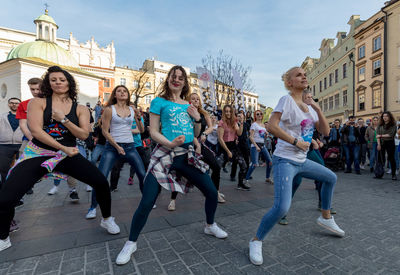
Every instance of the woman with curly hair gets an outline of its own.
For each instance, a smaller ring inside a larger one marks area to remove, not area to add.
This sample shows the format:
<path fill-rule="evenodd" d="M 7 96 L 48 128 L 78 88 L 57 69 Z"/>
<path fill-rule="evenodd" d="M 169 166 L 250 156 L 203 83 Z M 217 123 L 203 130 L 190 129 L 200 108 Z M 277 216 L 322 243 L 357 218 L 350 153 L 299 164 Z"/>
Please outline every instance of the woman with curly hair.
<path fill-rule="evenodd" d="M 397 180 L 396 172 L 395 151 L 395 137 L 397 130 L 396 124 L 395 120 L 393 116 L 390 111 L 384 111 L 381 116 L 379 125 L 376 131 L 377 147 L 378 153 L 381 158 L 384 164 L 385 160 L 385 156 L 387 151 L 388 159 L 391 168 L 392 180 Z"/>
<path fill-rule="evenodd" d="M 9 172 L 8 177 L 3 187 L 0 191 L 0 251 L 11 246 L 9 235 L 10 224 L 15 214 L 14 208 L 16 204 L 29 189 L 40 179 L 47 174 L 51 173 L 60 178 L 64 178 L 69 175 L 93 187 L 97 192 L 97 198 L 99 202 L 103 218 L 100 225 L 111 234 L 117 234 L 121 231 L 111 215 L 111 198 L 107 180 L 98 169 L 80 154 L 76 144 L 76 137 L 83 140 L 88 137 L 90 128 L 89 121 L 89 112 L 86 107 L 77 104 L 77 93 L 76 82 L 71 74 L 57 66 L 49 68 L 44 78 L 42 86 L 42 98 L 33 98 L 28 105 L 27 119 L 28 125 L 33 137 L 14 166 Z"/>

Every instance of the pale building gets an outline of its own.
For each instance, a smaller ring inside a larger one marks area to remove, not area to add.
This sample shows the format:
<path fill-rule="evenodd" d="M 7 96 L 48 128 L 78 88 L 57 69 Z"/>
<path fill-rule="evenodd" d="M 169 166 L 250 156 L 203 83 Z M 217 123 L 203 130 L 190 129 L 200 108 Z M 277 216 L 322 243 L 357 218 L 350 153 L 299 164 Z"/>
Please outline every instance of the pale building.
<path fill-rule="evenodd" d="M 66 50 L 57 44 L 57 31 L 58 27 L 53 18 L 49 16 L 46 9 L 45 14 L 40 16 L 34 20 L 36 27 L 36 33 L 34 36 L 35 40 L 15 45 L 10 49 L 5 61 L 0 63 L 0 110 L 3 112 L 7 110 L 7 100 L 11 97 L 16 97 L 25 100 L 31 98 L 31 94 L 28 87 L 27 82 L 31 77 L 41 77 L 46 71 L 48 67 L 55 65 L 61 66 L 70 72 L 74 77 L 77 82 L 79 90 L 78 101 L 83 104 L 88 102 L 94 105 L 97 101 L 98 97 L 98 84 L 101 79 L 101 77 L 81 69 L 78 64 L 69 51 Z M 10 32 L 17 36 L 24 36 L 19 32 Z"/>
<path fill-rule="evenodd" d="M 319 58 L 313 58 L 307 57 L 301 67 L 306 71 L 309 85 L 314 97 L 318 100 L 320 106 L 329 122 L 333 122 L 336 119 L 344 120 L 354 113 L 354 102 L 353 98 L 354 92 L 353 78 L 354 66 L 354 53 L 355 45 L 353 36 L 356 27 L 363 22 L 358 15 L 353 15 L 348 22 L 350 29 L 348 33 L 344 32 L 337 32 L 335 45 L 335 39 L 331 38 L 322 40 L 320 48 L 321 53 Z"/>
<path fill-rule="evenodd" d="M 386 31 L 387 35 L 384 41 L 386 50 L 384 54 L 386 57 L 385 72 L 385 78 L 386 88 L 384 105 L 386 110 L 391 111 L 396 119 L 400 120 L 400 1 L 398 0 L 387 1 L 385 6 L 381 11 L 387 14 Z"/>
<path fill-rule="evenodd" d="M 366 119 L 374 116 L 378 116 L 384 109 L 384 61 L 385 63 L 383 52 L 384 46 L 383 42 L 384 32 L 384 13 L 380 11 L 372 16 L 356 28 L 354 37 L 355 41 L 355 56 L 356 63 L 355 86 L 355 116 L 358 118 L 362 118 Z"/>

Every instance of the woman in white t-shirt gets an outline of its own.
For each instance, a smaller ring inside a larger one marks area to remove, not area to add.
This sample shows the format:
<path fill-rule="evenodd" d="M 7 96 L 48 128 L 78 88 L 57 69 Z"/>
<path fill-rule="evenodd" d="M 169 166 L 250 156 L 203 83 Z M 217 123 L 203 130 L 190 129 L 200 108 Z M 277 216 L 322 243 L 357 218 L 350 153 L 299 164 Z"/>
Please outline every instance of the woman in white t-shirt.
<path fill-rule="evenodd" d="M 327 168 L 313 161 L 306 159 L 307 152 L 309 148 L 313 133 L 314 127 L 321 133 L 326 136 L 329 134 L 329 126 L 319 106 L 310 98 L 304 103 L 302 99 L 303 92 L 308 86 L 306 75 L 303 69 L 299 67 L 294 67 L 289 70 L 282 76 L 285 86 L 289 91 L 288 95 L 281 97 L 269 120 L 268 130 L 279 139 L 272 158 L 274 173 L 274 205 L 270 210 L 262 219 L 255 237 L 249 243 L 249 247 L 250 251 L 249 256 L 252 263 L 256 265 L 261 265 L 263 261 L 262 252 L 262 241 L 275 224 L 288 212 L 291 202 L 293 180 L 295 176 L 299 176 L 323 182 L 321 193 L 322 207 L 322 215 L 317 220 L 318 224 L 338 236 L 342 237 L 346 234 L 335 222 L 330 212 L 332 195 L 337 178 L 335 174 Z"/>
<path fill-rule="evenodd" d="M 251 164 L 249 168 L 246 176 L 246 180 L 249 180 L 253 171 L 255 170 L 255 167 L 259 166 L 258 159 L 259 161 L 259 154 L 262 153 L 266 161 L 266 182 L 273 183 L 272 179 L 270 179 L 272 160 L 270 155 L 264 143 L 266 135 L 267 135 L 267 131 L 263 122 L 262 123 L 263 118 L 263 114 L 259 109 L 255 113 L 255 122 L 251 124 L 250 131 L 250 139 L 251 145 L 250 150 Z"/>

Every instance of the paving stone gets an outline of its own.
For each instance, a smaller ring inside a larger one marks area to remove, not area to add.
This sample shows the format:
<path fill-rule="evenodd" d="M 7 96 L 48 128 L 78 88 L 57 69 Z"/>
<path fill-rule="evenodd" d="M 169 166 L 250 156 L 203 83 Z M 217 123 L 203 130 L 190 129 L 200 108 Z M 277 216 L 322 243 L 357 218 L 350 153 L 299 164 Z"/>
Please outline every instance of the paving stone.
<path fill-rule="evenodd" d="M 303 266 L 303 267 L 296 270 L 295 273 L 299 275 L 317 275 L 322 274 L 315 269 L 309 266 Z"/>
<path fill-rule="evenodd" d="M 337 275 L 344 274 L 342 275 L 347 274 L 348 274 L 348 273 L 341 270 L 335 267 L 331 267 L 329 268 L 321 273 L 324 273 L 322 274 L 330 275 L 334 275 L 339 274 Z"/>
<path fill-rule="evenodd" d="M 102 259 L 106 259 L 107 257 L 107 251 L 105 247 L 101 248 L 99 248 L 87 251 L 86 256 L 86 262 L 89 263 L 95 261 L 101 260 Z"/>
<path fill-rule="evenodd" d="M 181 261 L 177 261 L 165 265 L 163 266 L 167 274 L 185 275 L 190 273 L 190 272 L 185 264 Z"/>
<path fill-rule="evenodd" d="M 244 274 L 255 275 L 263 275 L 272 274 L 270 273 L 261 267 L 260 266 L 256 266 L 252 264 L 241 269 L 241 270 Z"/>
<path fill-rule="evenodd" d="M 244 253 L 237 251 L 230 253 L 224 255 L 233 265 L 239 268 L 240 268 L 249 264 L 250 264 L 250 261 L 247 255 Z"/>
<path fill-rule="evenodd" d="M 61 268 L 61 274 L 66 274 L 81 271 L 83 272 L 84 268 L 84 262 L 83 258 L 76 258 L 74 259 L 65 261 L 65 259 L 62 263 Z"/>
<path fill-rule="evenodd" d="M 69 249 L 64 252 L 63 261 L 75 258 L 83 258 L 85 253 L 85 247 L 79 247 L 77 248 Z"/>
<path fill-rule="evenodd" d="M 171 245 L 175 251 L 179 253 L 185 251 L 185 250 L 189 250 L 193 248 L 188 244 L 188 242 L 184 240 L 179 240 L 181 241 L 173 242 L 172 241 Z"/>
<path fill-rule="evenodd" d="M 167 240 L 163 239 L 151 240 L 149 241 L 149 245 L 151 246 L 154 251 L 157 251 L 169 248 L 170 246 Z"/>
<path fill-rule="evenodd" d="M 15 275 L 29 275 L 33 274 L 34 270 L 33 269 L 31 270 L 27 270 L 19 272 L 12 273 L 8 273 L 6 274 Z"/>
<path fill-rule="evenodd" d="M 133 257 L 136 261 L 138 263 L 147 262 L 145 261 L 153 260 L 155 256 L 154 255 L 150 248 L 144 248 L 146 249 L 141 249 L 136 251 L 133 255 Z"/>
<path fill-rule="evenodd" d="M 214 251 L 205 252 L 200 255 L 212 266 L 219 265 L 223 263 L 227 262 L 227 260 L 220 252 L 213 250 Z"/>
<path fill-rule="evenodd" d="M 23 259 L 19 260 L 14 263 L 10 268 L 8 272 L 11 273 L 22 272 L 27 270 L 31 270 L 35 267 L 39 260 L 39 257 L 31 257 L 33 258 Z"/>
<path fill-rule="evenodd" d="M 110 271 L 109 264 L 107 259 L 102 260 L 98 261 L 97 261 L 86 264 L 86 270 L 85 270 L 87 275 L 93 275 L 102 274 L 106 273 Z"/>
<path fill-rule="evenodd" d="M 220 266 L 215 267 L 216 271 L 220 274 L 227 274 L 231 275 L 242 274 L 244 273 L 239 269 L 233 265 L 229 263 L 225 263 L 227 264 L 218 265 Z"/>
<path fill-rule="evenodd" d="M 209 264 L 205 263 L 199 263 L 201 264 L 194 265 L 190 267 L 190 271 L 191 270 L 193 274 L 198 275 L 208 275 L 217 274 L 216 272 Z"/>
<path fill-rule="evenodd" d="M 188 250 L 190 251 L 186 251 L 180 254 L 180 256 L 187 266 L 189 266 L 203 262 L 204 260 L 200 255 L 199 253 L 194 250 Z"/>
<path fill-rule="evenodd" d="M 179 256 L 175 253 L 175 251 L 171 249 L 167 249 L 162 251 L 156 252 L 156 255 L 159 260 L 161 264 L 165 264 L 171 262 L 179 260 Z"/>
<path fill-rule="evenodd" d="M 139 263 L 138 267 L 140 274 L 144 275 L 148 275 L 163 274 L 163 272 L 161 266 L 154 260 L 144 263 L 140 264 Z"/>
<path fill-rule="evenodd" d="M 198 241 L 191 243 L 192 248 L 193 247 L 200 253 L 212 250 L 215 248 L 207 242 L 200 240 L 202 241 Z"/>
<path fill-rule="evenodd" d="M 116 265 L 115 262 L 113 263 L 112 267 L 114 274 L 119 275 L 125 275 L 132 274 L 137 271 L 132 260 L 127 263 L 128 264 L 122 265 Z"/>
<path fill-rule="evenodd" d="M 57 259 L 45 260 L 40 260 L 35 270 L 35 274 L 41 274 L 53 271 L 58 271 L 60 267 L 61 259 L 62 258 L 55 258 Z"/>

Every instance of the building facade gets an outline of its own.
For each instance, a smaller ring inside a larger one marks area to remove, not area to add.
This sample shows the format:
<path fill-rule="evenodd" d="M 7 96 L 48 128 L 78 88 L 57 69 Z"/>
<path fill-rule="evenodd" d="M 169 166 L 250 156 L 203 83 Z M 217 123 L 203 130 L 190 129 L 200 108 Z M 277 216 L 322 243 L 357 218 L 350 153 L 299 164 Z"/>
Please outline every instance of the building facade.
<path fill-rule="evenodd" d="M 353 36 L 355 32 L 355 28 L 359 26 L 362 22 L 359 15 L 353 15 L 348 22 L 350 29 L 349 33 L 343 32 L 337 32 L 335 45 L 335 39 L 331 38 L 322 40 L 320 48 L 321 53 L 319 58 L 315 58 L 307 57 L 302 64 L 302 68 L 306 71 L 309 85 L 314 97 L 318 100 L 320 106 L 329 122 L 333 122 L 335 119 L 346 120 L 348 116 L 353 114 L 354 110 L 353 105 L 354 87 L 353 83 L 354 71 L 354 59 L 355 45 Z"/>
<path fill-rule="evenodd" d="M 383 12 L 379 11 L 356 28 L 354 37 L 355 41 L 355 63 L 356 67 L 355 82 L 355 113 L 356 117 L 360 117 L 365 119 L 377 116 L 384 110 L 384 53 L 383 39 L 384 35 L 384 16 Z"/>
<path fill-rule="evenodd" d="M 400 121 L 400 1 L 398 0 L 387 1 L 385 6 L 381 9 L 387 16 L 386 25 L 386 44 L 385 48 L 386 62 L 385 66 L 386 70 L 385 76 L 386 90 L 386 97 L 384 103 L 386 110 L 391 111 L 396 119 Z"/>

